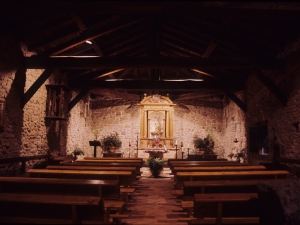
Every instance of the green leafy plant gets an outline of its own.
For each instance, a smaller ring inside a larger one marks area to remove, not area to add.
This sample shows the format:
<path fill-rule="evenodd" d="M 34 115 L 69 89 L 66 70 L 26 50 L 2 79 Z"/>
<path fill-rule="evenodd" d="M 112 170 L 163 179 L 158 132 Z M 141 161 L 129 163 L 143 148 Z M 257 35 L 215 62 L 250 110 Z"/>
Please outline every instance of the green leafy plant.
<path fill-rule="evenodd" d="M 196 135 L 193 137 L 193 143 L 196 149 L 197 148 L 206 148 L 207 146 L 207 141 L 205 139 L 201 138 Z"/>
<path fill-rule="evenodd" d="M 240 160 L 242 157 L 245 161 L 246 157 L 246 151 L 247 150 L 243 149 L 242 150 L 236 153 L 232 153 L 232 152 L 228 154 L 228 156 L 231 160 L 234 156 L 236 159 L 236 161 L 240 161 Z"/>
<path fill-rule="evenodd" d="M 103 146 L 107 148 L 114 147 L 118 148 L 122 146 L 122 142 L 119 137 L 119 134 L 117 132 L 113 132 L 106 136 L 102 137 L 102 139 L 100 141 Z"/>
<path fill-rule="evenodd" d="M 164 161 L 158 157 L 153 157 L 149 158 L 146 162 L 147 167 L 148 166 L 150 171 L 151 171 L 153 176 L 155 177 L 159 177 L 158 176 L 160 172 L 163 168 L 164 164 Z"/>
<path fill-rule="evenodd" d="M 84 155 L 84 151 L 76 145 L 75 148 L 72 153 L 71 153 L 74 158 L 77 159 L 77 156 L 80 155 Z"/>

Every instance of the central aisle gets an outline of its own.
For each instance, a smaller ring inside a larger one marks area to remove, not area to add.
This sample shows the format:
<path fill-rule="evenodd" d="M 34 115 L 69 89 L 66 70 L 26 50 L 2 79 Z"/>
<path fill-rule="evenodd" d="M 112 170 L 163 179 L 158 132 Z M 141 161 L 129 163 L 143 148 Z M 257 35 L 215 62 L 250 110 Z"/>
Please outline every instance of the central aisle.
<path fill-rule="evenodd" d="M 165 225 L 169 224 L 182 225 L 187 225 L 187 223 L 178 222 L 177 219 L 179 217 L 185 217 L 187 213 L 182 211 L 180 199 L 176 198 L 176 196 L 172 194 L 173 188 L 173 177 L 169 175 L 170 171 L 168 168 L 164 168 L 160 178 L 153 178 L 151 177 L 147 167 L 144 167 L 140 170 L 143 171 L 142 177 L 137 183 L 135 192 L 127 204 L 127 210 L 123 213 L 130 214 L 130 217 L 127 219 L 122 219 L 121 225 L 149 225 L 154 224 Z"/>

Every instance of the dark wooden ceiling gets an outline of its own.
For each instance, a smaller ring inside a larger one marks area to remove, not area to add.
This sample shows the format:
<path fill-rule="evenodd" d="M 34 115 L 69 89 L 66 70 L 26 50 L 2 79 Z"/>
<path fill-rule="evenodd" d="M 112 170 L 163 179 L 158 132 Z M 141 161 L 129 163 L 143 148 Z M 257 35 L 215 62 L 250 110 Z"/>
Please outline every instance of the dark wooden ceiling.
<path fill-rule="evenodd" d="M 77 90 L 89 90 L 95 95 L 134 99 L 139 98 L 144 94 L 169 94 L 172 100 L 183 101 L 210 96 L 219 97 L 227 95 L 239 104 L 233 92 L 245 89 L 245 81 L 250 72 L 256 71 L 262 77 L 265 69 L 277 70 L 285 67 L 284 60 L 278 56 L 286 45 L 297 40 L 300 34 L 300 4 L 296 2 L 245 2 L 159 1 L 45 1 L 36 1 L 30 0 L 12 1 L 1 1 L 0 14 L 0 25 L 1 33 L 13 39 L 17 42 L 26 44 L 29 50 L 38 54 L 24 60 L 28 68 L 51 68 L 60 70 L 68 75 L 70 88 Z M 265 81 L 266 86 L 272 87 L 271 81 Z"/>

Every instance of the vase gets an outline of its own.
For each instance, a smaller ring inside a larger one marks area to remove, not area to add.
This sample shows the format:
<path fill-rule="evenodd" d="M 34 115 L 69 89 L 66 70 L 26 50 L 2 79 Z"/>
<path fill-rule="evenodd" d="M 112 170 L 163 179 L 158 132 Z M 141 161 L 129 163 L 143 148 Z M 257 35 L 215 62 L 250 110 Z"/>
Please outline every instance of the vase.
<path fill-rule="evenodd" d="M 163 169 L 158 169 L 160 170 L 151 170 L 152 175 L 154 178 L 158 178 L 162 170 Z"/>
<path fill-rule="evenodd" d="M 116 151 L 116 147 L 109 147 L 109 151 L 110 153 L 114 153 Z"/>

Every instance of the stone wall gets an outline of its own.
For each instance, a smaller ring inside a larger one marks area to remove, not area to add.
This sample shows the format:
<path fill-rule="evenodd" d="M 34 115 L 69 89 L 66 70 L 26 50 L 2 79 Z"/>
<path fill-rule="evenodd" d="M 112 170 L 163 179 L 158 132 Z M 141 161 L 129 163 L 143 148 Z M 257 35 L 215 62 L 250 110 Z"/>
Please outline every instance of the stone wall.
<path fill-rule="evenodd" d="M 85 156 L 94 156 L 94 148 L 89 145 L 89 141 L 94 140 L 94 136 L 92 133 L 91 123 L 92 125 L 93 123 L 91 119 L 92 117 L 92 112 L 89 108 L 89 100 L 87 96 L 81 100 L 74 106 L 70 112 L 70 116 L 68 122 L 67 128 L 68 132 L 66 150 L 67 155 L 70 155 L 77 147 L 83 150 Z M 79 93 L 73 92 L 73 98 Z M 98 149 L 99 151 L 99 146 Z"/>
<path fill-rule="evenodd" d="M 230 160 L 236 160 L 236 158 L 232 158 L 228 157 L 228 154 L 231 153 L 235 154 L 239 152 L 244 149 L 247 155 L 245 157 L 246 162 L 248 162 L 247 158 L 248 155 L 247 140 L 245 122 L 245 112 L 241 109 L 233 102 L 229 98 L 225 96 L 223 100 L 224 106 L 222 118 L 221 131 L 222 136 L 221 137 L 221 150 L 223 154 L 223 158 Z M 244 92 L 239 92 L 234 94 L 243 102 L 245 102 L 245 97 Z M 237 138 L 237 142 L 235 141 Z"/>
<path fill-rule="evenodd" d="M 223 112 L 221 99 L 211 99 L 210 102 L 216 102 L 216 104 L 210 104 L 211 107 L 187 105 L 176 105 L 174 108 L 174 140 L 178 140 L 178 158 L 182 158 L 180 144 L 182 141 L 184 146 L 183 150 L 185 159 L 187 155 L 187 147 L 189 146 L 190 150 L 190 154 L 193 154 L 194 148 L 192 140 L 194 135 L 197 135 L 203 138 L 207 136 L 212 130 L 215 138 L 215 145 L 214 152 L 220 156 L 218 157 L 224 157 L 224 147 L 222 137 L 223 137 L 222 118 Z M 133 105 L 123 105 L 119 106 L 109 107 L 98 109 L 92 109 L 92 121 L 91 128 L 92 130 L 99 129 L 99 136 L 100 138 L 114 131 L 118 132 L 123 143 L 122 147 L 119 151 L 125 151 L 125 157 L 128 157 L 129 141 L 131 144 L 131 157 L 133 157 L 136 152 L 136 145 L 137 133 L 140 129 L 140 107 Z M 163 156 L 167 158 L 175 158 L 175 151 L 171 151 Z M 139 150 L 139 157 L 148 158 L 149 154 Z M 198 101 L 208 101 L 204 99 Z"/>
<path fill-rule="evenodd" d="M 17 44 L 1 36 L 0 41 L 0 53 L 2 61 L 0 68 L 0 97 L 5 99 L 6 103 L 5 108 L 5 118 L 3 132 L 0 133 L 0 158 L 7 158 L 23 156 L 28 156 L 43 155 L 49 153 L 55 156 L 59 154 L 61 149 L 65 149 L 67 133 L 67 127 L 63 122 L 55 121 L 45 121 L 46 98 L 47 92 L 44 84 L 54 84 L 60 81 L 67 83 L 65 76 L 56 70 L 49 78 L 37 91 L 23 107 L 22 102 L 23 96 L 29 89 L 43 72 L 45 70 L 37 69 L 30 69 L 24 70 L 22 67 L 22 56 L 31 56 L 36 54 L 27 50 L 26 46 Z M 0 174 L 5 175 L 11 175 L 20 173 L 20 167 L 21 163 L 14 163 L 10 164 L 0 164 Z M 44 160 L 33 160 L 26 162 L 26 169 L 27 169 L 42 162 Z"/>
<path fill-rule="evenodd" d="M 263 73 L 270 78 L 280 89 L 288 99 L 286 105 L 285 105 L 253 74 L 250 75 L 247 82 L 246 99 L 248 110 L 246 120 L 247 127 L 252 126 L 262 121 L 267 121 L 269 137 L 269 155 L 265 156 L 261 156 L 256 153 L 250 153 L 251 163 L 272 162 L 274 158 L 274 151 L 276 151 L 276 157 L 279 156 L 286 158 L 296 159 L 300 159 L 300 133 L 294 123 L 300 122 L 300 112 L 299 108 L 300 100 L 300 73 L 299 62 L 300 58 L 299 47 L 299 41 L 287 47 L 286 50 L 279 55 L 281 58 L 285 58 L 287 62 L 287 68 L 280 71 L 275 71 L 267 70 Z"/>
<path fill-rule="evenodd" d="M 127 158 L 129 149 L 129 141 L 131 144 L 131 150 L 130 154 L 132 158 L 136 152 L 136 146 L 137 134 L 140 130 L 139 121 L 140 123 L 139 112 L 140 107 L 133 105 L 120 105 L 122 106 L 109 107 L 98 109 L 92 110 L 92 119 L 93 123 L 91 125 L 91 130 L 89 131 L 91 139 L 93 138 L 92 131 L 99 130 L 99 139 L 103 138 L 103 136 L 107 135 L 113 132 L 117 132 L 119 135 L 122 142 L 122 146 L 120 151 L 125 152 L 124 156 Z M 99 154 L 102 155 L 102 148 L 99 148 Z"/>

